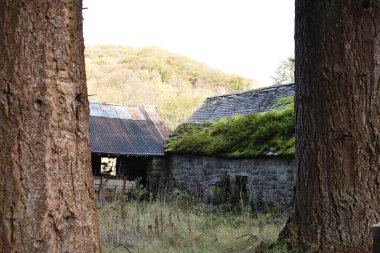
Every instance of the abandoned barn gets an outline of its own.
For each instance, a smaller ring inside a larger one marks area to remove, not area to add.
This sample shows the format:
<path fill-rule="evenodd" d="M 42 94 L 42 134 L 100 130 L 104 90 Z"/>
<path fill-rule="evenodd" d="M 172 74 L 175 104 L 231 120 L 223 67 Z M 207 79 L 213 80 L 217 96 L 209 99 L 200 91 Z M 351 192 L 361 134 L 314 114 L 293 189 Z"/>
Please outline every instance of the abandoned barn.
<path fill-rule="evenodd" d="M 245 200 L 264 208 L 273 206 L 282 210 L 288 210 L 291 203 L 295 174 L 295 163 L 294 152 L 289 155 L 279 155 L 274 152 L 267 152 L 263 155 L 247 157 L 227 157 L 220 154 L 207 155 L 202 153 L 178 152 L 170 152 L 168 165 L 175 185 L 181 189 L 197 194 L 205 200 L 216 202 L 220 202 L 232 200 Z M 207 98 L 200 107 L 188 119 L 186 124 L 199 125 L 203 122 L 214 122 L 224 118 L 230 118 L 236 115 L 249 115 L 253 113 L 260 113 L 273 110 L 276 102 L 283 98 L 292 98 L 294 94 L 294 84 L 286 84 L 238 93 Z M 218 138 L 217 134 L 211 138 Z M 295 125 L 291 124 L 293 129 Z"/>
<path fill-rule="evenodd" d="M 150 187 L 155 187 L 154 177 L 158 180 L 165 162 L 163 158 L 165 154 L 164 147 L 167 138 L 170 132 L 159 115 L 156 107 L 152 106 L 137 107 L 109 104 L 105 104 L 90 102 L 90 139 L 91 147 L 92 169 L 95 180 L 95 187 L 99 186 L 99 181 L 108 182 L 108 186 L 125 187 L 125 181 L 129 182 L 139 180 L 139 184 Z"/>

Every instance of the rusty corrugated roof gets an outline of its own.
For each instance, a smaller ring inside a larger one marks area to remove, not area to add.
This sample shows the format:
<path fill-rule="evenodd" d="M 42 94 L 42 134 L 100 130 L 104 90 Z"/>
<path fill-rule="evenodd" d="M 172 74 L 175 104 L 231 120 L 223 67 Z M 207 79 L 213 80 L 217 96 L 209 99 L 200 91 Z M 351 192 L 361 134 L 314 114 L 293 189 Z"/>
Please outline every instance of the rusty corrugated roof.
<path fill-rule="evenodd" d="M 132 107 L 120 105 L 104 104 L 90 102 L 90 133 L 91 151 L 97 153 L 119 155 L 155 155 L 159 156 L 164 155 L 164 146 L 167 136 L 168 129 L 156 111 L 157 107 Z M 153 120 L 150 115 L 154 115 Z"/>

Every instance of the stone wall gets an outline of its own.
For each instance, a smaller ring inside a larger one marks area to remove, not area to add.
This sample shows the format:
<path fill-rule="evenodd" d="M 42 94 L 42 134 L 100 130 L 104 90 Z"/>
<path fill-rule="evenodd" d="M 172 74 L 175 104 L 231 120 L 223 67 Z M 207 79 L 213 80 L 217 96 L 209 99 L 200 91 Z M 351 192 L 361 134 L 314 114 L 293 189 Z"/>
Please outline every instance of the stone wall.
<path fill-rule="evenodd" d="M 148 187 L 150 191 L 157 193 L 165 190 L 170 187 L 169 183 L 171 183 L 169 170 L 168 169 L 167 162 L 167 158 L 165 157 L 154 157 L 151 161 L 150 165 L 148 166 L 147 173 L 147 177 Z"/>
<path fill-rule="evenodd" d="M 244 197 L 259 208 L 275 207 L 281 210 L 289 210 L 293 194 L 294 181 L 295 177 L 295 158 L 279 158 L 279 157 L 255 159 L 229 159 L 217 157 L 182 155 L 172 155 L 168 157 L 168 164 L 171 175 L 176 186 L 181 189 L 198 195 L 205 200 L 215 202 L 221 202 L 227 199 L 230 200 L 237 197 L 244 198 Z"/>

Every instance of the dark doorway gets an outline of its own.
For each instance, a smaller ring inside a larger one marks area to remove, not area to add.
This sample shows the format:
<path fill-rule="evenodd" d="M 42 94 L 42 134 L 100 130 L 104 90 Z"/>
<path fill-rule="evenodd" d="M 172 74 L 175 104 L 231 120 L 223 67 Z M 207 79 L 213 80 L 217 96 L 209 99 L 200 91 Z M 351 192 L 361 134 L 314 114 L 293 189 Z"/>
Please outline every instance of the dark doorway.
<path fill-rule="evenodd" d="M 248 203 L 248 186 L 247 188 L 248 182 L 248 177 L 246 176 L 236 176 L 235 187 L 235 197 L 241 204 Z"/>
<path fill-rule="evenodd" d="M 147 172 L 150 165 L 151 165 L 152 159 L 151 157 L 126 157 L 124 158 L 118 159 L 117 170 L 117 174 L 115 175 L 119 178 L 122 178 L 127 177 L 125 178 L 129 181 L 134 181 L 138 180 L 141 185 L 146 186 L 147 182 Z"/>

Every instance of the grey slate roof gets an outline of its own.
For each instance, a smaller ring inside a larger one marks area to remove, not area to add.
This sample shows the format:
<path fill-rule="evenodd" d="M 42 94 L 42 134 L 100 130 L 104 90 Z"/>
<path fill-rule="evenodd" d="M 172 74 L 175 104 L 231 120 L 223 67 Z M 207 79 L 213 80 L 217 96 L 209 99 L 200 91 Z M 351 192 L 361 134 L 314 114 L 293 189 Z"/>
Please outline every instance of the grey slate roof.
<path fill-rule="evenodd" d="M 120 105 L 103 104 L 90 102 L 90 134 L 91 152 L 112 155 L 119 155 L 152 156 L 150 155 L 160 156 L 164 155 L 164 144 L 169 134 L 169 130 L 159 116 L 156 107 L 132 107 Z"/>
<path fill-rule="evenodd" d="M 185 123 L 193 123 L 205 121 L 207 120 L 214 121 L 224 117 L 231 117 L 236 114 L 240 114 L 244 115 L 253 113 L 257 113 L 271 110 L 278 99 L 294 95 L 294 84 L 286 84 L 284 85 L 272 86 L 243 92 L 212 97 L 207 98 L 203 103 L 188 119 Z"/>

